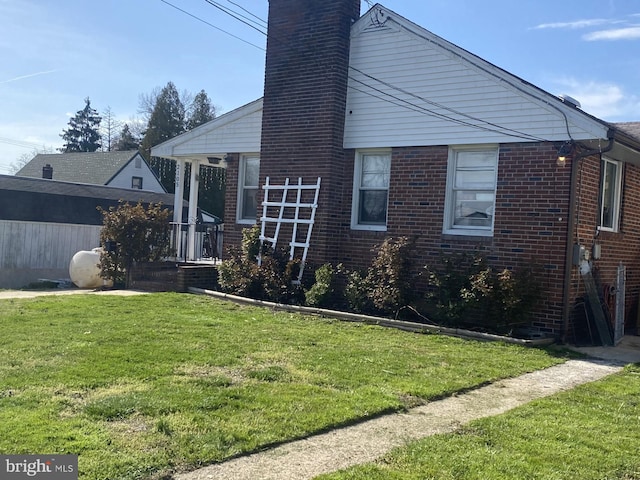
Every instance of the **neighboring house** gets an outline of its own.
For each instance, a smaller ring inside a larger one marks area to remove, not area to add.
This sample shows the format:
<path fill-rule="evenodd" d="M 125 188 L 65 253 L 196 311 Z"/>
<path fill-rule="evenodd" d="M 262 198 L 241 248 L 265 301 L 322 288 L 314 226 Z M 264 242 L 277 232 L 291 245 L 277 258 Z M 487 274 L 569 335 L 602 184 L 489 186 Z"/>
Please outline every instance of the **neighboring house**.
<path fill-rule="evenodd" d="M 350 267 L 366 267 L 372 257 L 371 248 L 388 237 L 415 237 L 417 266 L 432 264 L 443 254 L 482 249 L 496 269 L 541 265 L 545 297 L 535 312 L 534 329 L 570 341 L 579 299 L 585 294 L 585 278 L 580 272 L 590 266 L 604 286 L 615 286 L 618 265 L 626 265 L 626 287 L 618 293 L 628 332 L 635 330 L 640 286 L 640 123 L 612 125 L 586 113 L 571 98 L 554 96 L 422 28 L 379 4 L 360 17 L 358 0 L 297 1 L 270 0 L 264 97 L 151 149 L 152 155 L 175 159 L 179 164 L 207 162 L 226 166 L 225 245 L 240 244 L 242 229 L 259 221 L 261 190 L 267 176 L 271 183 L 302 177 L 306 183 L 322 182 L 309 255 L 314 264 L 342 262 Z"/>
<path fill-rule="evenodd" d="M 61 181 L 87 184 L 104 185 L 121 188 L 144 190 L 162 193 L 167 192 L 141 154 L 136 150 L 128 151 L 90 152 L 50 154 L 38 154 L 15 174 L 20 177 L 45 178 Z"/>
<path fill-rule="evenodd" d="M 173 195 L 104 186 L 63 182 L 52 180 L 0 175 L 0 288 L 18 288 L 41 279 L 65 279 L 69 277 L 68 267 L 71 259 L 77 251 L 88 250 L 100 246 L 99 235 L 103 218 L 97 206 L 107 210 L 111 207 L 117 207 L 120 200 L 135 204 L 161 203 L 173 209 Z"/>

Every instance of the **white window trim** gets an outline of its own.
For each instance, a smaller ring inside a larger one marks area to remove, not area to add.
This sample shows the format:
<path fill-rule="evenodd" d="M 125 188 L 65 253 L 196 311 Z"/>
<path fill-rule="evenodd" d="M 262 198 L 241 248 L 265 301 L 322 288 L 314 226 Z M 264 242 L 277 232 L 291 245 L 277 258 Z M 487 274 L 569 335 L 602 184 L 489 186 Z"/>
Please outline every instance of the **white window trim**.
<path fill-rule="evenodd" d="M 244 189 L 244 183 L 246 163 L 247 159 L 252 158 L 261 158 L 259 153 L 242 154 L 239 161 L 237 191 L 236 223 L 238 224 L 253 225 L 257 223 L 257 217 L 253 219 L 243 218 L 242 216 L 244 195 L 243 197 Z M 260 189 L 260 185 L 258 185 L 258 192 Z"/>
<path fill-rule="evenodd" d="M 616 161 L 606 157 L 602 157 L 603 168 L 602 166 L 601 180 L 599 190 L 599 207 L 598 230 L 610 232 L 619 232 L 621 207 L 622 181 L 622 174 L 623 166 L 622 162 Z M 613 219 L 613 227 L 608 227 L 602 226 L 603 220 L 604 188 L 605 183 L 604 180 L 605 167 L 607 163 L 615 164 L 616 166 L 615 193 Z"/>
<path fill-rule="evenodd" d="M 494 144 L 488 145 L 472 145 L 450 146 L 448 154 L 447 178 L 443 224 L 443 233 L 449 235 L 472 236 L 479 236 L 492 237 L 494 232 L 495 212 L 492 216 L 490 227 L 472 226 L 453 226 L 455 208 L 454 205 L 455 199 L 454 192 L 457 152 L 464 151 L 491 151 L 495 152 L 496 158 L 496 163 L 494 185 L 494 193 L 496 201 L 497 199 L 497 179 L 499 159 L 499 145 Z M 495 199 L 494 201 L 494 211 L 495 209 Z"/>
<path fill-rule="evenodd" d="M 389 189 L 390 185 L 387 185 L 387 209 L 386 207 L 387 218 L 384 225 L 359 224 L 358 221 L 360 180 L 362 172 L 362 161 L 363 155 L 385 155 L 389 157 L 389 168 L 391 168 L 392 153 L 390 149 L 365 149 L 356 151 L 354 171 L 352 197 L 351 218 L 351 229 L 355 230 L 370 231 L 387 231 L 389 199 Z"/>

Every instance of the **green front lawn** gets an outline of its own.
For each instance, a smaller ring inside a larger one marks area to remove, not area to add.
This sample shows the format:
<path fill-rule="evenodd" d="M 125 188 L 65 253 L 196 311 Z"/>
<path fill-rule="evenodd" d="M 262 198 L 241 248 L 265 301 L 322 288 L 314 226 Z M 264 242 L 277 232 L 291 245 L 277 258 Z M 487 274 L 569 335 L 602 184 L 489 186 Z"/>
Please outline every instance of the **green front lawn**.
<path fill-rule="evenodd" d="M 535 479 L 540 480 L 640 480 L 640 365 L 626 367 L 624 372 L 564 393 L 530 403 L 502 415 L 476 420 L 454 433 L 433 436 L 396 450 L 375 463 L 354 467 L 342 472 L 321 476 L 317 480 L 505 480 Z"/>
<path fill-rule="evenodd" d="M 499 379 L 550 366 L 564 360 L 541 350 L 497 343 L 485 343 L 433 335 L 420 335 L 390 329 L 253 308 L 187 294 L 154 294 L 132 297 L 79 295 L 0 301 L 0 453 L 79 453 L 81 479 L 109 479 L 160 478 L 169 472 L 185 470 L 387 412 L 399 410 Z"/>

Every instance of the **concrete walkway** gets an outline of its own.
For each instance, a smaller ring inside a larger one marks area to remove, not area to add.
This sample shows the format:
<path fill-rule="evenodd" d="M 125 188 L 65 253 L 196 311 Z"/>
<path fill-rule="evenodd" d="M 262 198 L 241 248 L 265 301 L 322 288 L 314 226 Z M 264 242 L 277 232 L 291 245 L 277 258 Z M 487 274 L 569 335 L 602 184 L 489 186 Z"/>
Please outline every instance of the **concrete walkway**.
<path fill-rule="evenodd" d="M 149 292 L 133 290 L 103 290 L 81 289 L 49 289 L 45 290 L 0 290 L 0 300 L 16 298 L 33 298 L 41 296 L 62 295 L 86 294 L 109 295 L 114 295 L 127 296 L 144 294 Z"/>
<path fill-rule="evenodd" d="M 175 480 L 295 480 L 310 479 L 318 475 L 375 460 L 394 448 L 431 435 L 450 432 L 462 425 L 476 419 L 500 414 L 530 401 L 572 388 L 585 383 L 595 381 L 621 370 L 622 366 L 620 362 L 593 360 L 570 360 L 563 364 L 492 384 L 465 394 L 451 397 L 413 409 L 406 413 L 383 416 L 349 427 L 314 436 L 251 455 L 237 458 L 226 462 L 209 466 L 189 473 L 176 475 Z"/>

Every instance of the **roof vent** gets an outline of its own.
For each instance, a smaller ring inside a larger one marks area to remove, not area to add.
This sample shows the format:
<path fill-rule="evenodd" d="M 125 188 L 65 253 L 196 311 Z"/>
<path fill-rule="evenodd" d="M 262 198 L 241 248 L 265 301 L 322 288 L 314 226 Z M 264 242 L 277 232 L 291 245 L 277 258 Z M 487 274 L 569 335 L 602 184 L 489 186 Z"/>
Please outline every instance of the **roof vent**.
<path fill-rule="evenodd" d="M 42 178 L 45 179 L 52 179 L 53 175 L 53 168 L 50 164 L 46 164 L 42 169 Z"/>
<path fill-rule="evenodd" d="M 564 103 L 575 108 L 581 108 L 581 105 L 579 101 L 568 95 L 566 95 L 562 94 L 557 97 Z"/>

